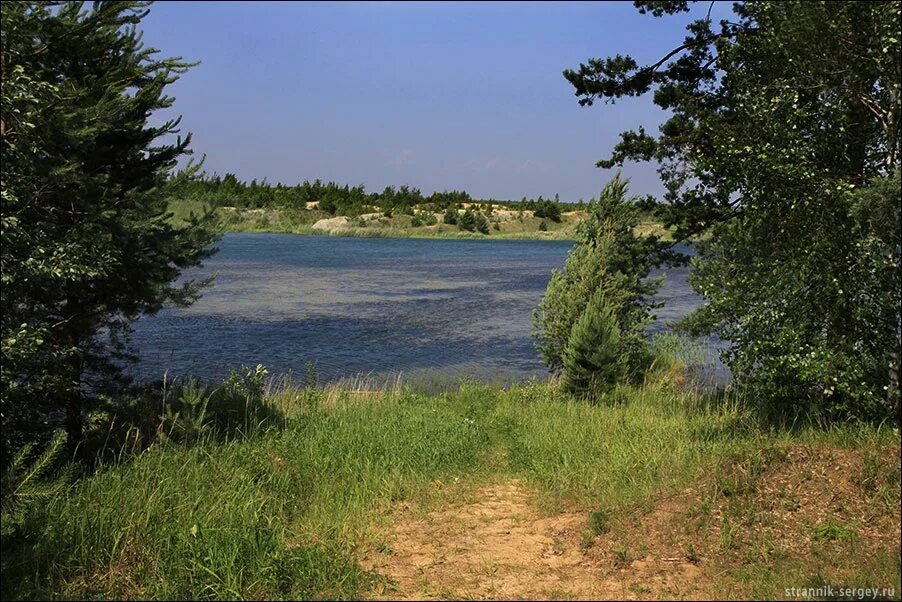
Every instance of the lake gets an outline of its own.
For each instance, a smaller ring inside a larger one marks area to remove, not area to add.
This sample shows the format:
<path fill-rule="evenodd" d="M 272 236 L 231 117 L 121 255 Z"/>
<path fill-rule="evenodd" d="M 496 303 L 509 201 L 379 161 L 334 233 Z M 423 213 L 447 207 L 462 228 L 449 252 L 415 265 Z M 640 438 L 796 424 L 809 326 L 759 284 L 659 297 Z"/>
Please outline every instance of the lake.
<path fill-rule="evenodd" d="M 321 382 L 365 373 L 380 378 L 400 372 L 408 379 L 466 376 L 481 380 L 505 382 L 548 375 L 533 346 L 531 316 L 548 283 L 552 269 L 562 267 L 572 241 L 484 241 L 425 239 L 353 238 L 242 233 L 225 235 L 218 245 L 220 252 L 187 276 L 217 275 L 214 283 L 192 307 L 165 310 L 136 322 L 134 341 L 142 360 L 134 369 L 141 379 L 193 375 L 205 380 L 221 379 L 232 366 L 264 364 L 272 374 L 292 373 L 303 378 L 307 362 L 313 362 Z M 687 284 L 687 267 L 670 269 L 659 296 L 665 303 L 652 330 L 664 329 L 668 321 L 683 315 L 701 302 Z"/>

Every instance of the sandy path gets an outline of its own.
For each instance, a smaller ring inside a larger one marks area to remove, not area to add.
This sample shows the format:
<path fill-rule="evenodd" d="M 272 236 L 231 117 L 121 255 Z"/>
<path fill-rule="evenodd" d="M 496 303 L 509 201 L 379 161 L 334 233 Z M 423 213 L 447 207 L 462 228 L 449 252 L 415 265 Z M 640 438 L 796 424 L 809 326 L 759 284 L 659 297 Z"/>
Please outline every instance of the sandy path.
<path fill-rule="evenodd" d="M 371 594 L 371 598 L 407 600 L 436 599 L 632 599 L 649 597 L 670 590 L 670 595 L 682 593 L 673 589 L 674 579 L 684 585 L 694 577 L 695 567 L 687 563 L 660 563 L 641 560 L 621 568 L 600 548 L 585 549 L 581 535 L 586 527 L 586 513 L 566 513 L 549 517 L 540 515 L 529 503 L 530 496 L 518 480 L 483 488 L 475 497 L 478 501 L 431 513 L 422 518 L 402 519 L 394 525 L 387 539 L 388 546 L 379 552 L 373 551 L 364 560 L 363 565 L 386 578 Z"/>

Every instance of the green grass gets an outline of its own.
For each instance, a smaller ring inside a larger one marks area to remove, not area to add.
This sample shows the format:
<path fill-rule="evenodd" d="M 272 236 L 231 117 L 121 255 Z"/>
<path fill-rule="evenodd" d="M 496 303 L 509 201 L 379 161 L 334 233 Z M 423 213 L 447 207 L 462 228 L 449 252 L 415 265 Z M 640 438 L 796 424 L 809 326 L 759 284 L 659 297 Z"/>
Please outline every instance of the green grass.
<path fill-rule="evenodd" d="M 283 427 L 223 442 L 207 438 L 193 445 L 155 444 L 137 456 L 104 467 L 40 503 L 22 504 L 20 528 L 4 528 L 2 592 L 4 598 L 351 598 L 365 594 L 374 577 L 358 566 L 356 550 L 375 538 L 391 510 L 403 502 L 424 511 L 472 493 L 479 484 L 518 477 L 537 491 L 547 512 L 579 507 L 587 512 L 586 538 L 615 536 L 623 517 L 708 475 L 735 497 L 751 495 L 765 466 L 790 442 L 862 449 L 874 456 L 862 466 L 860 479 L 888 504 L 882 512 L 898 511 L 898 465 L 887 466 L 876 450 L 899 437 L 892 430 L 870 427 L 764 432 L 740 404 L 702 403 L 698 394 L 671 386 L 668 371 L 663 371 L 643 387 L 622 387 L 616 405 L 591 405 L 568 398 L 553 384 L 534 382 L 503 388 L 466 384 L 453 392 L 427 396 L 403 387 L 356 393 L 346 389 L 277 390 L 266 401 L 284 416 Z M 725 549 L 739 549 L 743 512 L 724 514 L 721 535 Z M 827 522 L 811 532 L 819 543 L 844 543 L 853 526 Z M 743 573 L 750 592 L 774 587 L 783 573 L 771 568 Z M 632 542 L 613 548 L 619 566 L 628 567 L 638 547 Z"/>
<path fill-rule="evenodd" d="M 725 451 L 735 443 L 734 435 L 744 431 L 744 419 L 740 414 L 730 411 L 690 412 L 683 406 L 689 400 L 671 390 L 640 389 L 622 391 L 628 401 L 613 407 L 593 406 L 557 396 L 537 394 L 540 398 L 531 403 L 511 401 L 503 407 L 513 424 L 509 441 L 509 461 L 512 470 L 522 475 L 557 502 L 587 504 L 602 498 L 610 508 L 625 507 L 643 500 L 649 493 L 682 485 L 697 475 L 699 460 Z"/>

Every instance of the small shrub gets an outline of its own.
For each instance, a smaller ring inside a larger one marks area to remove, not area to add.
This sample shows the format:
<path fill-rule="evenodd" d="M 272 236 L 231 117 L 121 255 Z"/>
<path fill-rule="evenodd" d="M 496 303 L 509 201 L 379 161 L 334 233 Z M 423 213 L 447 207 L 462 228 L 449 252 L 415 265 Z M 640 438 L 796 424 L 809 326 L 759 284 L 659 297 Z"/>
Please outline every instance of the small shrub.
<path fill-rule="evenodd" d="M 210 423 L 207 411 L 210 399 L 212 394 L 198 384 L 197 379 L 191 379 L 184 387 L 179 390 L 176 398 L 170 403 L 165 405 L 163 413 L 160 418 L 160 432 L 168 437 L 180 441 L 186 441 L 195 440 L 209 431 Z"/>
<path fill-rule="evenodd" d="M 237 435 L 247 435 L 277 423 L 281 418 L 280 414 L 264 400 L 265 380 L 268 372 L 264 366 L 258 365 L 253 369 L 243 366 L 239 369 L 233 369 L 221 386 L 214 388 L 201 387 L 193 378 L 184 386 L 174 388 L 171 401 L 164 402 L 164 410 L 160 418 L 159 435 L 180 442 L 192 442 L 209 435 L 225 439 Z"/>
<path fill-rule="evenodd" d="M 638 237 L 633 230 L 639 218 L 635 198 L 627 198 L 627 182 L 618 175 L 606 185 L 597 202 L 590 204 L 589 216 L 578 225 L 578 242 L 568 254 L 564 270 L 553 272 L 544 296 L 534 314 L 538 350 L 545 364 L 554 372 L 570 372 L 568 388 L 588 394 L 594 380 L 604 390 L 620 380 L 629 381 L 640 377 L 648 367 L 650 355 L 644 329 L 651 320 L 650 310 L 654 306 L 650 299 L 660 284 L 660 279 L 647 279 L 658 250 L 656 241 Z M 587 306 L 596 303 L 589 315 Z M 568 355 L 565 366 L 565 349 Z"/>
<path fill-rule="evenodd" d="M 613 554 L 613 563 L 616 568 L 623 568 L 629 566 L 632 561 L 632 556 L 627 548 L 623 546 L 614 547 Z"/>
<path fill-rule="evenodd" d="M 459 215 L 456 209 L 450 206 L 443 214 L 443 223 L 446 224 L 455 225 L 458 223 Z"/>
<path fill-rule="evenodd" d="M 309 389 L 316 388 L 318 383 L 318 379 L 316 370 L 314 362 L 309 361 L 306 363 L 305 382 L 305 386 Z"/>
<path fill-rule="evenodd" d="M 489 227 L 488 222 L 484 215 L 480 213 L 477 213 L 475 219 L 475 224 L 476 230 L 483 234 L 489 234 Z"/>
<path fill-rule="evenodd" d="M 476 230 L 477 226 L 477 221 L 476 216 L 470 209 L 466 209 L 460 216 L 457 223 L 459 229 L 472 232 Z"/>

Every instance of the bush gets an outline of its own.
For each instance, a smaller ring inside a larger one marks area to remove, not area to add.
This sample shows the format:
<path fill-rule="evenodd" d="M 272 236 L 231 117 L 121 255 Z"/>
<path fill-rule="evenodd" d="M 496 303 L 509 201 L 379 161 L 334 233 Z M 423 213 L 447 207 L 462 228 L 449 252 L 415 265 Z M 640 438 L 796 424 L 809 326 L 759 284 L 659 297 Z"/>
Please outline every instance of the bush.
<path fill-rule="evenodd" d="M 83 457 L 93 459 L 95 463 L 117 461 L 121 456 L 139 452 L 156 442 L 168 441 L 190 443 L 209 438 L 224 440 L 248 436 L 283 424 L 283 415 L 264 399 L 267 370 L 261 364 L 252 369 L 243 366 L 239 369 L 232 369 L 227 379 L 218 386 L 204 386 L 192 378 L 184 383 L 164 381 L 155 385 L 135 387 L 120 398 L 106 399 L 103 409 L 88 414 L 85 441 L 79 446 Z"/>
<path fill-rule="evenodd" d="M 448 207 L 443 216 L 443 223 L 453 225 L 457 225 L 459 217 L 457 210 L 452 207 Z"/>
<path fill-rule="evenodd" d="M 160 419 L 159 431 L 163 437 L 181 441 L 191 441 L 207 435 L 223 438 L 229 438 L 236 435 L 247 435 L 274 424 L 281 416 L 264 402 L 264 383 L 268 372 L 264 366 L 258 364 L 255 370 L 242 366 L 240 370 L 233 369 L 220 387 L 210 388 L 200 386 L 196 380 L 190 380 L 183 386 L 174 389 L 171 402 L 164 402 L 164 411 Z"/>
<path fill-rule="evenodd" d="M 470 209 L 466 209 L 463 214 L 461 214 L 458 220 L 458 224 L 459 229 L 472 232 L 476 230 L 477 226 L 476 216 Z"/>
<path fill-rule="evenodd" d="M 546 201 L 540 200 L 537 204 L 534 212 L 534 216 L 550 219 L 552 221 L 557 222 L 561 222 L 561 214 L 559 205 L 555 202 L 550 200 Z"/>
<path fill-rule="evenodd" d="M 482 213 L 477 213 L 475 219 L 475 227 L 478 232 L 485 234 L 489 234 L 489 227 L 488 222 L 486 218 Z"/>
<path fill-rule="evenodd" d="M 545 220 L 543 220 L 539 223 L 538 228 L 538 230 L 544 232 L 548 230 L 548 228 L 547 224 Z"/>

